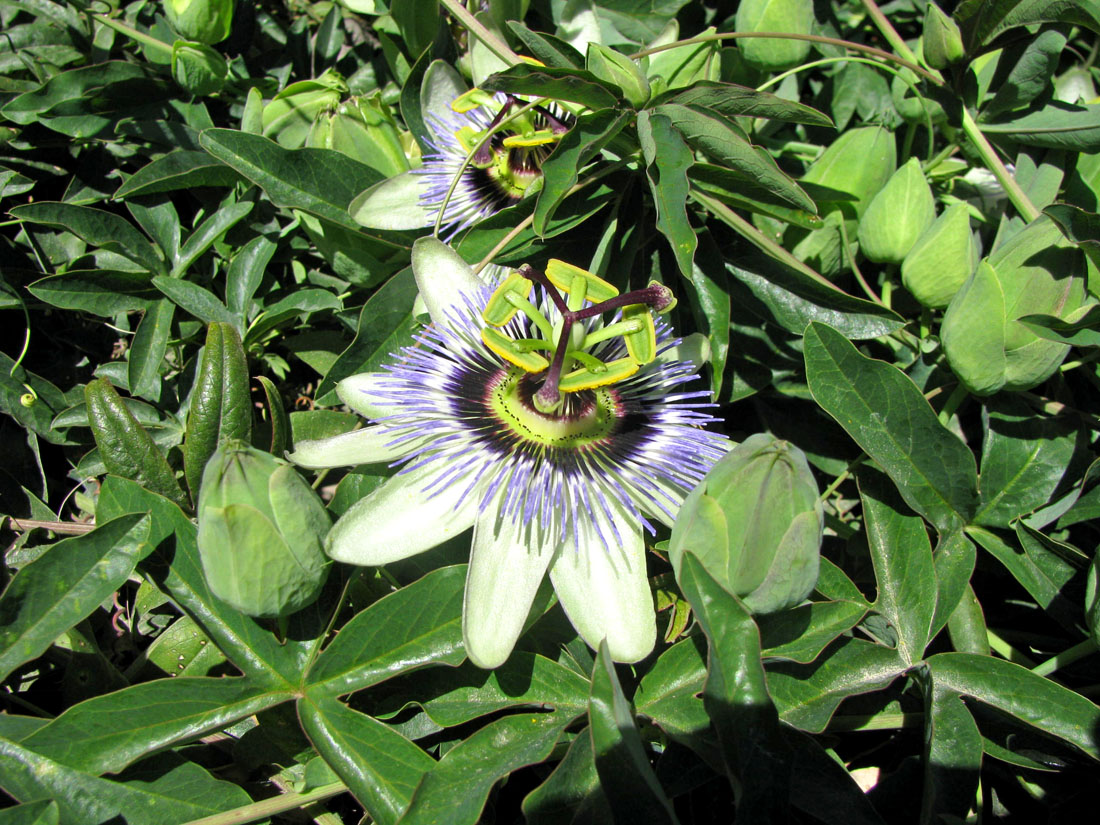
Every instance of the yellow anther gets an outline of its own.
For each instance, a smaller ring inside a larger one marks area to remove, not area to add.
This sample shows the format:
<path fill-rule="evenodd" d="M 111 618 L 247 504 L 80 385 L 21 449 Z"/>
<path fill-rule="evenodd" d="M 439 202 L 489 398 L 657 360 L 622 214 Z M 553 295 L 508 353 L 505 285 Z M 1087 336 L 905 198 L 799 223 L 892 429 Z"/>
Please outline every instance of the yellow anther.
<path fill-rule="evenodd" d="M 611 284 L 580 268 L 556 259 L 550 259 L 547 263 L 545 274 L 554 286 L 568 294 L 573 288 L 573 278 L 579 276 L 584 278 L 586 286 L 586 298 L 593 303 L 598 303 L 613 298 L 619 294 L 618 289 Z"/>
<path fill-rule="evenodd" d="M 638 331 L 625 334 L 623 338 L 630 356 L 640 364 L 651 363 L 657 356 L 657 344 L 653 317 L 648 306 L 641 304 L 631 304 L 623 309 L 623 320 L 639 324 Z"/>
<path fill-rule="evenodd" d="M 518 298 L 524 301 L 528 301 L 534 284 L 514 270 L 494 291 L 482 312 L 482 316 L 485 322 L 495 327 L 503 326 L 512 320 L 518 310 L 516 305 L 522 301 L 514 301 L 509 298 Z"/>
<path fill-rule="evenodd" d="M 481 329 L 481 337 L 483 342 L 491 351 L 510 363 L 530 373 L 536 373 L 541 372 L 548 368 L 549 363 L 545 357 L 527 349 L 522 342 L 514 341 L 491 327 Z"/>
<path fill-rule="evenodd" d="M 561 392 L 570 393 L 596 388 L 619 382 L 637 372 L 640 366 L 633 358 L 628 357 L 612 361 L 605 364 L 602 371 L 597 373 L 588 368 L 584 368 L 572 371 L 561 378 L 558 387 Z"/>

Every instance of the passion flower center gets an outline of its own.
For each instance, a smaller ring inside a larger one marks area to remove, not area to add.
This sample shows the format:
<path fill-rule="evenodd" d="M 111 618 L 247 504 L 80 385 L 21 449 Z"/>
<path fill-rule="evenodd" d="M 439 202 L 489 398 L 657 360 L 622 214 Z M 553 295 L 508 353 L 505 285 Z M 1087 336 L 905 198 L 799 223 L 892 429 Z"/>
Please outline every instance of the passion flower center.
<path fill-rule="evenodd" d="M 539 385 L 539 378 L 515 367 L 504 369 L 490 384 L 487 393 L 488 406 L 504 426 L 523 440 L 547 447 L 566 449 L 581 449 L 613 435 L 616 423 L 623 415 L 617 394 L 611 388 L 603 387 L 571 394 L 566 404 L 556 413 L 541 412 L 535 405 L 534 397 Z"/>

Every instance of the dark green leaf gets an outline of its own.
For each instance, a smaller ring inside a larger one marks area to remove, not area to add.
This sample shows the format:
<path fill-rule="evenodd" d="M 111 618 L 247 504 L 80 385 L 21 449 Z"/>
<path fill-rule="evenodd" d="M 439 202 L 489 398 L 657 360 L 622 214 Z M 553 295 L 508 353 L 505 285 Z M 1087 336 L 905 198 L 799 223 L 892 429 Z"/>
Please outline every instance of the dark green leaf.
<path fill-rule="evenodd" d="M 316 660 L 309 673 L 309 682 L 314 693 L 339 695 L 364 688 L 412 669 L 432 664 L 458 665 L 465 657 L 461 631 L 461 612 L 466 570 L 465 565 L 456 565 L 435 570 L 417 581 L 376 602 L 349 621 Z"/>
<path fill-rule="evenodd" d="M 595 111 L 617 107 L 622 103 L 621 92 L 618 88 L 599 79 L 590 72 L 579 69 L 547 67 L 538 67 L 526 64 L 519 64 L 501 72 L 497 73 L 485 79 L 479 87 L 487 91 L 499 91 L 522 95 L 529 95 L 576 103 Z"/>
<path fill-rule="evenodd" d="M 257 236 L 240 249 L 230 263 L 226 278 L 226 307 L 236 318 L 235 326 L 239 334 L 243 334 L 248 318 L 252 298 L 262 282 L 265 271 L 277 247 L 274 243 L 262 236 Z"/>
<path fill-rule="evenodd" d="M 993 123 L 982 124 L 981 129 L 983 133 L 1002 136 L 1007 139 L 1023 145 L 1072 151 L 1095 152 L 1100 146 L 1100 104 L 1078 106 L 1051 100 L 1038 109 L 1010 120 Z"/>
<path fill-rule="evenodd" d="M 675 644 L 663 653 L 640 681 L 634 697 L 637 712 L 650 718 L 664 731 L 679 741 L 690 743 L 697 748 L 696 738 L 705 734 L 710 726 L 710 721 L 699 696 L 706 676 L 705 640 L 700 637 L 685 639 Z M 716 747 L 713 755 L 718 758 Z"/>
<path fill-rule="evenodd" d="M 152 278 L 153 285 L 176 305 L 190 314 L 208 324 L 219 323 L 232 324 L 234 320 L 232 315 L 212 292 L 194 283 L 178 278 L 162 276 Z"/>
<path fill-rule="evenodd" d="M 1019 47 L 1018 58 L 996 89 L 994 97 L 981 111 L 981 120 L 989 120 L 1002 113 L 1021 108 L 1032 102 L 1049 87 L 1061 53 L 1066 44 L 1066 35 L 1055 29 L 1045 29 Z M 1002 66 L 1008 54 L 1013 54 L 1013 50 L 1006 49 L 1001 58 Z"/>
<path fill-rule="evenodd" d="M 871 302 L 857 298 L 809 277 L 804 273 L 775 260 L 757 255 L 750 255 L 738 259 L 738 263 L 728 262 L 726 267 L 730 274 L 750 291 L 736 290 L 741 303 L 765 320 L 775 323 L 794 334 L 802 334 L 808 323 L 816 321 L 825 324 L 854 340 L 877 338 L 900 329 L 904 322 L 895 312 Z"/>
<path fill-rule="evenodd" d="M 18 666 L 36 658 L 48 649 L 57 637 L 89 615 L 128 579 L 138 561 L 151 551 L 149 518 L 139 513 L 110 520 L 104 519 L 103 523 L 89 534 L 63 540 L 53 545 L 40 557 L 20 570 L 0 598 L 0 679 L 4 679 Z"/>
<path fill-rule="evenodd" d="M 687 171 L 694 162 L 691 151 L 667 116 L 643 111 L 637 115 L 638 132 L 647 167 L 647 179 L 657 208 L 657 226 L 670 244 L 682 274 L 690 279 L 697 238 L 687 216 L 686 203 L 689 187 Z"/>
<path fill-rule="evenodd" d="M 781 194 L 734 170 L 706 163 L 696 163 L 688 171 L 689 178 L 696 189 L 727 205 L 750 210 L 810 230 L 820 228 L 824 223 L 814 212 L 790 206 L 790 201 Z"/>
<path fill-rule="evenodd" d="M 1095 733 L 1100 725 L 1100 707 L 1079 694 L 1015 664 L 997 658 L 963 653 L 941 653 L 928 658 L 927 664 L 936 688 L 949 689 L 989 705 L 1047 734 L 1064 740 L 1094 759 L 1100 759 L 1100 748 Z"/>
<path fill-rule="evenodd" d="M 491 788 L 496 781 L 525 766 L 541 762 L 548 758 L 572 718 L 567 714 L 550 713 L 534 715 L 511 715 L 491 722 L 448 751 L 435 768 L 427 773 L 416 790 L 410 807 L 401 821 L 402 825 L 432 825 L 443 822 L 453 825 L 474 825 L 479 819 Z"/>
<path fill-rule="evenodd" d="M 933 556 L 937 581 L 936 607 L 930 635 L 934 637 L 946 624 L 966 592 L 976 564 L 976 548 L 963 531 L 960 529 L 941 536 L 935 548 Z"/>
<path fill-rule="evenodd" d="M 596 659 L 589 700 L 589 730 L 596 770 L 600 778 L 601 788 L 616 815 L 637 823 L 678 823 L 671 804 L 654 774 L 635 723 L 633 713 L 620 685 L 605 642 L 602 642 Z"/>
<path fill-rule="evenodd" d="M 113 198 L 118 199 L 203 187 L 230 187 L 241 180 L 241 176 L 232 169 L 204 152 L 181 149 L 162 156 L 150 162 L 128 178 L 115 192 Z"/>
<path fill-rule="evenodd" d="M 199 225 L 183 244 L 179 252 L 179 258 L 172 268 L 172 276 L 179 277 L 188 271 L 190 265 L 231 228 L 250 213 L 254 205 L 251 201 L 242 201 L 223 206 L 215 211 Z"/>
<path fill-rule="evenodd" d="M 283 456 L 291 443 L 291 422 L 283 403 L 282 397 L 273 382 L 265 376 L 260 375 L 255 377 L 263 389 L 266 402 L 264 409 L 267 418 L 268 434 L 266 444 L 260 443 L 261 448 L 275 456 Z"/>
<path fill-rule="evenodd" d="M 142 318 L 128 352 L 128 386 L 131 393 L 145 398 L 155 403 L 159 401 L 162 387 L 161 369 L 170 336 L 175 307 L 169 300 L 159 300 L 151 303 Z"/>
<path fill-rule="evenodd" d="M 1094 0 L 964 0 L 956 10 L 954 17 L 959 23 L 968 46 L 968 52 L 978 52 L 1000 34 L 1012 28 L 1040 23 L 1056 22 L 1077 24 L 1100 33 L 1100 5 Z"/>
<path fill-rule="evenodd" d="M 1094 212 L 1090 212 L 1068 203 L 1055 203 L 1045 208 L 1043 212 L 1055 221 L 1067 239 L 1081 245 L 1095 249 L 1100 249 L 1100 215 Z"/>
<path fill-rule="evenodd" d="M 815 109 L 781 97 L 736 84 L 710 81 L 699 81 L 687 89 L 671 91 L 660 97 L 657 103 L 671 103 L 701 107 L 729 117 L 744 116 L 758 118 L 767 118 L 816 126 L 832 126 L 834 122 L 829 117 Z"/>
<path fill-rule="evenodd" d="M 435 766 L 434 760 L 413 743 L 381 722 L 349 708 L 334 698 L 310 690 L 297 704 L 302 726 L 316 749 L 364 807 L 374 821 L 383 825 L 393 825 L 407 809 L 413 793 L 424 774 Z"/>
<path fill-rule="evenodd" d="M 925 780 L 922 797 L 921 822 L 936 822 L 964 820 L 975 804 L 982 754 L 982 739 L 976 724 L 958 692 L 940 687 L 936 679 L 925 693 Z"/>
<path fill-rule="evenodd" d="M 551 774 L 540 786 L 526 796 L 521 806 L 528 825 L 566 825 L 570 823 L 590 822 L 594 823 L 611 822 L 613 815 L 607 800 L 600 787 L 600 778 L 596 771 L 593 755 L 591 736 L 585 731 L 581 731 L 570 746 L 564 757 Z"/>
<path fill-rule="evenodd" d="M 863 356 L 841 333 L 815 321 L 807 327 L 804 342 L 807 382 L 816 401 L 847 430 L 850 435 L 889 475 L 907 503 L 944 533 L 969 521 L 976 508 L 978 495 L 976 465 L 971 451 L 952 433 L 944 428 L 916 385 L 904 373 L 889 364 Z"/>
<path fill-rule="evenodd" d="M 161 293 L 156 290 L 148 273 L 105 270 L 73 271 L 40 279 L 27 287 L 28 291 L 42 301 L 56 307 L 110 317 L 122 312 L 146 309 L 148 305 L 161 297 Z"/>
<path fill-rule="evenodd" d="M 867 614 L 866 604 L 847 601 L 828 601 L 805 604 L 791 609 L 757 617 L 764 656 L 789 660 L 801 663 L 811 662 L 833 641 L 853 628 Z"/>
<path fill-rule="evenodd" d="M 578 69 L 584 66 L 584 56 L 566 41 L 545 33 L 533 31 L 517 20 L 507 20 L 506 24 L 513 35 L 520 40 L 532 56 L 550 68 Z"/>
<path fill-rule="evenodd" d="M 10 210 L 12 215 L 19 220 L 45 225 L 68 231 L 92 245 L 115 252 L 137 263 L 153 273 L 162 273 L 166 267 L 160 255 L 150 242 L 127 220 L 111 212 L 73 204 L 54 202 L 39 202 L 15 207 Z"/>

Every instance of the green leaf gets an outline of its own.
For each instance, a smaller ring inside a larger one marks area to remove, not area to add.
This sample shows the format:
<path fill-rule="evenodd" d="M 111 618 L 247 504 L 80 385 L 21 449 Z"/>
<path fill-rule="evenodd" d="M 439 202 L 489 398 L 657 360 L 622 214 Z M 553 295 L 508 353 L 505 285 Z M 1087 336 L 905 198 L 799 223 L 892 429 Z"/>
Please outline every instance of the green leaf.
<path fill-rule="evenodd" d="M 926 646 L 931 638 L 931 629 L 936 603 L 937 585 L 931 547 L 923 520 L 909 511 L 884 475 L 870 467 L 861 467 L 858 476 L 868 544 L 875 573 L 877 592 L 874 610 L 886 618 L 897 633 L 897 650 L 903 661 L 911 665 L 921 660 Z"/>
<path fill-rule="evenodd" d="M 747 135 L 735 121 L 713 111 L 699 107 L 669 103 L 654 107 L 653 113 L 667 116 L 675 129 L 693 148 L 704 153 L 719 165 L 728 167 L 745 176 L 753 183 L 798 208 L 813 213 L 816 209 L 815 203 L 792 179 L 782 172 L 768 153 L 750 143 Z"/>
<path fill-rule="evenodd" d="M 904 373 L 889 364 L 863 356 L 840 333 L 816 321 L 807 327 L 804 340 L 807 382 L 816 402 L 840 423 L 865 452 L 890 476 L 907 504 L 945 533 L 969 521 L 976 508 L 978 498 L 976 465 L 971 451 L 952 433 L 944 428 L 916 385 Z"/>
<path fill-rule="evenodd" d="M 981 124 L 982 133 L 1000 136 L 1026 146 L 1088 152 L 1100 145 L 1100 104 L 1077 106 L 1052 100 L 1039 108 L 1007 121 Z"/>
<path fill-rule="evenodd" d="M 699 81 L 687 89 L 670 91 L 657 100 L 658 104 L 669 103 L 704 108 L 728 117 L 746 116 L 756 118 L 766 118 L 815 126 L 831 127 L 834 123 L 828 116 L 813 108 L 772 94 L 736 84 L 711 81 Z"/>
<path fill-rule="evenodd" d="M 666 650 L 642 678 L 635 693 L 634 700 L 637 712 L 648 717 L 671 737 L 700 751 L 699 742 L 709 735 L 710 721 L 699 696 L 706 676 L 704 649 L 705 640 L 700 637 L 683 639 Z M 714 757 L 718 758 L 717 748 L 713 747 Z"/>
<path fill-rule="evenodd" d="M 122 478 L 110 476 L 103 481 L 97 506 L 97 516 L 106 519 L 134 512 L 150 512 L 152 520 L 149 542 L 158 549 L 142 564 L 141 572 L 191 616 L 234 665 L 258 684 L 281 690 L 298 683 L 310 650 L 310 643 L 278 638 L 255 620 L 219 600 L 210 593 L 202 571 L 196 540 L 196 527 L 179 509 L 166 499 Z"/>
<path fill-rule="evenodd" d="M 144 756 L 178 742 L 185 742 L 225 728 L 264 709 L 292 698 L 292 693 L 271 691 L 247 679 L 237 678 L 174 677 L 143 683 L 85 701 L 72 707 L 21 741 L 22 745 L 45 757 L 74 769 L 98 775 L 106 772 L 117 773 Z"/>
<path fill-rule="evenodd" d="M 227 272 L 225 293 L 227 310 L 236 317 L 235 324 L 238 334 L 243 334 L 248 318 L 252 298 L 262 282 L 265 271 L 277 247 L 273 242 L 262 236 L 257 236 L 251 240 L 234 255 Z"/>
<path fill-rule="evenodd" d="M 364 807 L 374 822 L 387 825 L 397 822 L 408 807 L 414 791 L 424 774 L 435 766 L 434 760 L 409 740 L 376 719 L 351 709 L 335 699 L 311 690 L 298 703 L 298 714 L 304 730 L 317 750 Z"/>
<path fill-rule="evenodd" d="M 348 214 L 349 205 L 357 195 L 382 179 L 381 174 L 348 156 L 334 150 L 314 148 L 286 149 L 264 137 L 228 129 L 208 129 L 202 133 L 200 141 L 204 149 L 254 183 L 261 187 L 274 204 L 281 207 L 301 209 L 354 231 L 360 229 Z"/>
<path fill-rule="evenodd" d="M 281 395 L 272 381 L 265 376 L 260 375 L 255 377 L 263 389 L 266 402 L 265 411 L 267 415 L 269 436 L 266 445 L 259 444 L 268 452 L 276 456 L 283 456 L 291 443 L 291 421 L 285 409 Z"/>
<path fill-rule="evenodd" d="M 547 67 L 538 67 L 527 64 L 520 64 L 486 78 L 479 87 L 490 92 L 498 91 L 521 95 L 529 95 L 576 103 L 594 111 L 618 107 L 621 102 L 621 93 L 618 88 L 601 80 L 591 73 L 580 69 Z"/>
<path fill-rule="evenodd" d="M 1040 23 L 1060 22 L 1080 25 L 1100 33 L 1100 5 L 1094 0 L 963 0 L 953 15 L 963 32 L 968 53 L 978 51 L 1002 33 L 1012 28 Z"/>
<path fill-rule="evenodd" d="M 866 615 L 868 608 L 865 604 L 848 601 L 825 601 L 806 604 L 776 613 L 758 616 L 757 621 L 760 630 L 763 653 L 766 657 L 805 663 L 813 661 L 832 642 L 853 628 Z"/>
<path fill-rule="evenodd" d="M 84 391 L 90 425 L 103 462 L 108 472 L 137 482 L 152 492 L 165 496 L 184 509 L 189 507 L 188 497 L 180 487 L 173 471 L 157 444 L 131 414 L 116 391 L 106 379 L 98 378 L 87 384 Z"/>
<path fill-rule="evenodd" d="M 982 449 L 981 474 L 982 502 L 973 523 L 988 527 L 1008 527 L 1013 519 L 1029 513 L 1047 503 L 1064 483 L 1082 435 L 1072 418 L 1037 416 L 1031 408 L 1015 396 L 1001 395 L 984 400 L 984 414 L 985 436 Z"/>
<path fill-rule="evenodd" d="M 1092 305 L 1079 317 L 1073 321 L 1066 321 L 1053 315 L 1026 315 L 1016 319 L 1036 334 L 1045 339 L 1080 347 L 1100 347 L 1100 306 Z"/>
<path fill-rule="evenodd" d="M 937 680 L 933 679 L 933 684 L 925 692 L 925 752 L 924 756 L 925 778 L 922 796 L 921 822 L 964 821 L 975 805 L 982 755 L 982 737 L 972 716 L 958 692 L 940 687 Z"/>
<path fill-rule="evenodd" d="M 250 213 L 254 205 L 251 201 L 242 201 L 227 205 L 223 205 L 215 211 L 194 230 L 181 247 L 178 260 L 172 268 L 172 277 L 181 277 L 198 258 L 237 223 Z"/>
<path fill-rule="evenodd" d="M 772 823 L 782 818 L 789 800 L 792 777 L 790 747 L 780 731 L 778 712 L 769 693 L 761 658 L 760 634 L 752 616 L 738 599 L 723 588 L 707 571 L 693 553 L 685 552 L 680 572 L 679 582 L 708 641 L 707 675 L 703 693 L 704 705 L 715 726 L 727 771 L 735 787 L 739 787 L 738 820 L 748 823 Z"/>
<path fill-rule="evenodd" d="M 0 825 L 59 825 L 60 812 L 56 801 L 48 799 L 43 799 L 15 806 L 0 810 Z"/>
<path fill-rule="evenodd" d="M 175 307 L 169 300 L 152 302 L 144 314 L 128 351 L 128 364 L 127 383 L 131 393 L 145 398 L 155 403 L 159 401 L 162 387 L 161 369 L 170 336 Z"/>
<path fill-rule="evenodd" d="M 18 220 L 50 226 L 70 232 L 91 245 L 117 253 L 135 262 L 154 274 L 165 272 L 165 264 L 156 248 L 129 221 L 114 213 L 90 207 L 58 202 L 38 202 L 11 208 L 10 213 Z"/>
<path fill-rule="evenodd" d="M 208 324 L 218 323 L 233 324 L 234 320 L 233 316 L 213 293 L 203 287 L 180 278 L 164 276 L 157 276 L 152 279 L 153 285 L 176 305 L 195 317 Z"/>
<path fill-rule="evenodd" d="M 408 0 L 404 2 L 390 4 L 391 13 L 409 53 L 413 55 L 419 54 L 431 45 L 440 24 L 439 0 Z"/>
<path fill-rule="evenodd" d="M 768 687 L 783 721 L 809 733 L 821 733 L 843 698 L 884 688 L 908 668 L 895 650 L 860 639 L 846 638 L 835 644 L 812 664 L 804 665 L 781 662 L 768 667 Z"/>
<path fill-rule="evenodd" d="M 0 680 L 5 679 L 17 667 L 38 657 L 49 648 L 56 638 L 88 616 L 129 578 L 139 560 L 152 550 L 149 518 L 141 513 L 110 520 L 106 519 L 91 533 L 57 542 L 35 561 L 23 567 L 0 597 Z"/>
<path fill-rule="evenodd" d="M 688 170 L 688 176 L 695 190 L 710 196 L 727 205 L 748 210 L 810 230 L 821 228 L 824 224 L 821 218 L 814 212 L 791 206 L 790 201 L 779 192 L 769 188 L 735 170 L 707 163 L 696 163 Z"/>
<path fill-rule="evenodd" d="M 1009 61 L 1004 58 L 1019 56 L 1016 61 L 996 89 L 993 99 L 984 106 L 979 119 L 983 121 L 991 120 L 999 114 L 1021 108 L 1032 102 L 1049 87 L 1067 39 L 1065 34 L 1055 29 L 1045 29 L 1023 44 L 1011 47 L 1002 53 L 999 68 Z"/>
<path fill-rule="evenodd" d="M 1010 543 L 994 532 L 975 526 L 968 529 L 968 534 L 980 545 L 1003 564 L 1009 572 L 1050 616 L 1067 628 L 1073 627 L 1079 620 L 1079 608 L 1064 595 L 1063 590 L 1075 573 L 1074 567 L 1048 551 L 1020 528 L 1017 532 L 1018 546 Z"/>
<path fill-rule="evenodd" d="M 793 334 L 802 334 L 808 323 L 817 322 L 828 325 L 846 337 L 855 340 L 877 338 L 899 330 L 905 324 L 902 318 L 889 309 L 865 300 L 853 297 L 812 278 L 800 271 L 771 258 L 751 254 L 739 259 L 737 263 L 727 262 L 726 268 L 732 277 L 746 288 L 736 290 L 740 303 L 765 320 L 777 324 Z"/>
<path fill-rule="evenodd" d="M 548 223 L 557 207 L 577 182 L 580 170 L 606 146 L 624 127 L 630 119 L 630 113 L 608 109 L 580 115 L 570 130 L 559 142 L 552 153 L 542 164 L 543 188 L 539 194 L 533 217 L 533 229 L 539 235 L 545 234 Z"/>
<path fill-rule="evenodd" d="M 17 801 L 26 801 L 50 798 L 58 804 L 61 825 L 106 825 L 123 821 L 129 825 L 170 825 L 223 812 L 247 804 L 251 801 L 244 791 L 231 783 L 215 780 L 202 767 L 170 755 L 159 758 L 131 781 L 111 781 L 69 768 L 6 739 L 0 737 L 0 785 Z"/>
<path fill-rule="evenodd" d="M 307 676 L 313 692 L 340 695 L 378 683 L 412 669 L 432 664 L 458 665 L 465 657 L 461 631 L 461 611 L 466 569 L 463 564 L 438 569 L 407 586 L 374 603 L 351 619 L 319 656 Z"/>
<path fill-rule="evenodd" d="M 322 310 L 336 310 L 341 308 L 340 299 L 326 289 L 303 289 L 294 291 L 265 309 L 253 322 L 245 334 L 244 345 L 246 349 L 263 339 L 264 334 L 283 323 L 298 316 Z"/>
<path fill-rule="evenodd" d="M 1096 251 L 1100 248 L 1100 215 L 1094 212 L 1090 212 L 1068 203 L 1056 203 L 1046 207 L 1043 212 L 1056 222 L 1064 235 L 1068 240 Z"/>
<path fill-rule="evenodd" d="M 960 529 L 941 536 L 933 554 L 937 585 L 936 607 L 930 634 L 933 638 L 944 627 L 965 595 L 976 564 L 976 548 L 963 531 Z"/>
<path fill-rule="evenodd" d="M 730 337 L 730 318 L 731 304 L 727 280 L 724 276 L 724 257 L 710 233 L 700 233 L 700 246 L 694 259 L 690 281 L 692 288 L 688 300 L 699 329 L 705 332 L 710 348 L 711 386 L 715 397 L 719 396 L 729 351 Z"/>
<path fill-rule="evenodd" d="M 560 825 L 564 823 L 596 822 L 613 822 L 613 814 L 606 797 L 601 790 L 600 779 L 595 766 L 592 747 L 592 738 L 587 731 L 581 731 L 571 744 L 565 755 L 545 781 L 525 797 L 522 804 L 522 810 L 528 825 Z"/>
<path fill-rule="evenodd" d="M 534 32 L 518 20 L 506 20 L 507 28 L 520 40 L 532 56 L 550 68 L 579 69 L 584 65 L 584 56 L 565 40 L 542 32 Z"/>
<path fill-rule="evenodd" d="M 544 761 L 549 757 L 565 729 L 573 720 L 568 714 L 510 715 L 491 722 L 448 751 L 435 767 L 424 776 L 413 797 L 411 805 L 401 821 L 401 825 L 433 825 L 442 821 L 452 825 L 473 825 L 478 822 L 492 786 L 500 779 L 523 767 Z"/>
<path fill-rule="evenodd" d="M 235 329 L 229 324 L 212 323 L 208 329 L 201 363 L 190 406 L 183 449 L 186 480 L 194 501 L 198 501 L 202 474 L 208 460 L 222 444 L 231 439 L 249 442 L 251 435 L 251 404 L 248 367 L 245 354 Z"/>
<path fill-rule="evenodd" d="M 634 721 L 633 712 L 621 688 L 605 640 L 598 651 L 593 671 L 588 713 L 593 756 L 601 787 L 617 817 L 640 823 L 674 823 L 679 822 L 669 800 L 653 772 Z"/>
<path fill-rule="evenodd" d="M 153 160 L 128 178 L 114 193 L 113 198 L 118 199 L 203 187 L 231 187 L 241 181 L 241 176 L 231 168 L 204 152 L 180 149 Z"/>
<path fill-rule="evenodd" d="M 659 114 L 651 114 L 648 110 L 637 113 L 638 132 L 647 167 L 647 177 L 657 210 L 657 226 L 671 246 L 682 274 L 690 279 L 697 238 L 688 219 L 686 204 L 689 187 L 687 172 L 694 161 L 690 150 L 667 116 Z"/>
<path fill-rule="evenodd" d="M 352 375 L 379 370 L 391 354 L 397 353 L 402 347 L 412 344 L 415 332 L 419 327 L 412 315 L 413 303 L 418 293 L 411 266 L 394 276 L 375 292 L 361 309 L 354 339 L 340 355 L 320 383 L 315 396 L 318 404 L 325 405 L 339 403 L 334 391 L 335 384 Z"/>
<path fill-rule="evenodd" d="M 28 291 L 40 300 L 55 307 L 109 317 L 121 312 L 144 310 L 162 295 L 153 286 L 149 273 L 106 270 L 74 270 L 61 274 L 42 278 L 27 286 Z"/>
<path fill-rule="evenodd" d="M 1093 759 L 1100 760 L 1100 748 L 1094 735 L 1100 724 L 1100 708 L 1085 697 L 1013 663 L 996 658 L 965 653 L 941 653 L 930 657 L 926 661 L 935 686 L 940 689 L 949 689 L 982 702 L 1048 735 L 1057 737 L 1071 744 Z"/>

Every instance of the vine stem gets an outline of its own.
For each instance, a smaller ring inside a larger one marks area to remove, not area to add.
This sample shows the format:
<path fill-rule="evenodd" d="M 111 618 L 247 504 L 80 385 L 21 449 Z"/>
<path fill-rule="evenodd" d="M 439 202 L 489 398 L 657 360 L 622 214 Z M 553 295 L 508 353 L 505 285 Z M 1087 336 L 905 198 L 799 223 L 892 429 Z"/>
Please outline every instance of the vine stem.
<path fill-rule="evenodd" d="M 6 520 L 6 526 L 10 529 L 17 532 L 24 532 L 39 528 L 48 530 L 55 533 L 71 535 L 82 535 L 92 531 L 96 525 L 73 522 L 34 520 L 36 519 L 19 519 L 9 516 Z"/>
<path fill-rule="evenodd" d="M 241 825 L 308 805 L 335 796 L 348 790 L 347 786 L 342 781 L 324 785 L 304 793 L 289 793 L 267 799 L 217 814 L 190 821 L 183 825 Z"/>
<path fill-rule="evenodd" d="M 486 27 L 468 10 L 457 0 L 440 0 L 440 4 L 446 8 L 452 15 L 468 32 L 479 40 L 496 56 L 510 66 L 516 65 L 523 62 L 519 56 L 498 36 Z"/>
<path fill-rule="evenodd" d="M 1035 675 L 1046 676 L 1064 667 L 1097 651 L 1097 643 L 1089 638 L 1046 660 L 1030 669 Z"/>

